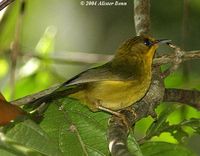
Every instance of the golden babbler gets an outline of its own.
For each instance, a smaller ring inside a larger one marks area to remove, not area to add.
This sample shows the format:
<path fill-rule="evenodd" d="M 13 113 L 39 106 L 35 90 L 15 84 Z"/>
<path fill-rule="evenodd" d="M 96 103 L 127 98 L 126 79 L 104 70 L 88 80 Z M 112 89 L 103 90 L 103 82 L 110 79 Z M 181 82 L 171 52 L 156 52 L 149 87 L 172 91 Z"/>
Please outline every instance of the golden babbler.
<path fill-rule="evenodd" d="M 35 102 L 40 103 L 50 99 L 58 98 L 60 96 L 66 95 L 73 98 L 80 100 L 84 104 L 88 106 L 92 111 L 104 110 L 112 113 L 112 110 L 119 110 L 129 106 L 141 99 L 145 94 L 150 86 L 152 74 L 151 69 L 153 57 L 159 43 L 168 43 L 170 40 L 156 40 L 150 37 L 145 35 L 141 35 L 130 39 L 125 42 L 118 48 L 116 53 L 113 59 L 107 63 L 101 66 L 89 69 L 79 74 L 73 78 L 64 83 L 57 89 L 53 92 Z"/>

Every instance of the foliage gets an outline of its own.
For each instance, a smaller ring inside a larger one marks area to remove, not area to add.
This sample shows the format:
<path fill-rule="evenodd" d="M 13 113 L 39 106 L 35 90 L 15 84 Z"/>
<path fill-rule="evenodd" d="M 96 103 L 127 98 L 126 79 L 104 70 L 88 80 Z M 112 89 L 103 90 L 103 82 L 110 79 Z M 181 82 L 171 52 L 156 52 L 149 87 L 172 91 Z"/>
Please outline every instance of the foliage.
<path fill-rule="evenodd" d="M 29 119 L 15 124 L 13 123 L 3 128 L 2 127 L 0 141 L 1 139 L 1 151 L 5 156 L 14 154 L 17 155 L 86 155 L 96 155 L 101 156 L 108 155 L 108 146 L 106 142 L 107 120 L 108 122 L 109 115 L 103 112 L 93 113 L 90 111 L 76 100 L 67 98 L 51 103 L 48 109 L 45 113 L 43 119 L 39 125 Z M 182 155 L 189 156 L 196 155 L 183 146 L 162 142 L 148 142 L 144 143 L 141 147 L 141 151 L 134 138 L 133 133 L 129 137 L 129 147 L 131 151 L 135 153 L 139 156 L 157 155 L 158 152 L 161 155 L 167 155 L 170 151 L 171 155 Z M 158 121 L 156 126 L 154 122 L 147 132 L 147 136 L 150 135 L 158 135 L 163 129 L 167 127 L 164 123 L 165 119 L 160 122 L 164 115 L 160 115 L 162 116 Z M 186 122 L 182 122 L 182 125 L 192 125 L 195 129 L 199 130 L 199 125 L 197 119 L 192 119 Z M 181 125 L 177 125 L 177 127 L 176 128 Z"/>

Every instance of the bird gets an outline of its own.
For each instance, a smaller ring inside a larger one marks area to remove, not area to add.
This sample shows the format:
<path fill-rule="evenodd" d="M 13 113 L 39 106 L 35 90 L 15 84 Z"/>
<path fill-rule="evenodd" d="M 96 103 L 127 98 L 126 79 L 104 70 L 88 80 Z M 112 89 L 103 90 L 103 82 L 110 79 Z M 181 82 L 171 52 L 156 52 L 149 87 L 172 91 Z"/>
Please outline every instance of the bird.
<path fill-rule="evenodd" d="M 165 39 L 157 40 L 153 38 L 148 35 L 139 35 L 131 38 L 124 42 L 116 51 L 116 53 L 113 59 L 106 63 L 97 67 L 91 68 L 82 72 L 74 77 L 63 83 L 55 90 L 49 94 L 37 99 L 32 103 L 39 104 L 66 96 L 75 99 L 80 100 L 81 103 L 85 105 L 94 112 L 99 111 L 105 111 L 112 114 L 116 114 L 117 111 L 125 108 L 130 106 L 138 101 L 143 98 L 148 90 L 151 83 L 152 73 L 152 64 L 154 55 L 159 44 L 168 43 L 172 40 Z"/>

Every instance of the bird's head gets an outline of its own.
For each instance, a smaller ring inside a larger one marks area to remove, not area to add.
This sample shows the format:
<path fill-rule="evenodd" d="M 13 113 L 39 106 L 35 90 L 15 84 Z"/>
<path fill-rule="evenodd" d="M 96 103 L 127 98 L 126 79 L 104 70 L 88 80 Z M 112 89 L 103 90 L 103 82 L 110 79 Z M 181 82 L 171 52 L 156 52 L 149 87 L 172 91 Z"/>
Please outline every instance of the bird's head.
<path fill-rule="evenodd" d="M 136 56 L 143 57 L 147 57 L 152 59 L 156 50 L 157 49 L 159 44 L 168 43 L 171 41 L 167 39 L 163 39 L 157 40 L 147 35 L 141 35 L 130 39 L 124 42 L 118 50 L 116 55 L 119 55 L 121 57 L 125 56 L 129 57 L 133 56 L 138 57 Z"/>

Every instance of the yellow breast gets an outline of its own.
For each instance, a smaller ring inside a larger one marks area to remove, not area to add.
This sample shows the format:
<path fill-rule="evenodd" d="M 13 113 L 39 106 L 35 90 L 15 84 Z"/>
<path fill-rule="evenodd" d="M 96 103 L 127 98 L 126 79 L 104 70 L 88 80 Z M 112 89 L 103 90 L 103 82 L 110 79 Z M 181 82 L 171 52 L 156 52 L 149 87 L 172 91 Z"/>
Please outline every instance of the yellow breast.
<path fill-rule="evenodd" d="M 145 94 L 148 88 L 149 88 L 150 80 L 148 81 L 141 81 L 134 80 L 130 81 L 104 81 L 89 83 L 85 90 L 76 93 L 69 96 L 78 99 L 83 103 L 88 106 L 91 110 L 96 111 L 97 111 L 97 106 L 100 105 L 107 108 L 114 110 L 118 110 L 127 107 L 131 105 L 142 98 Z"/>

